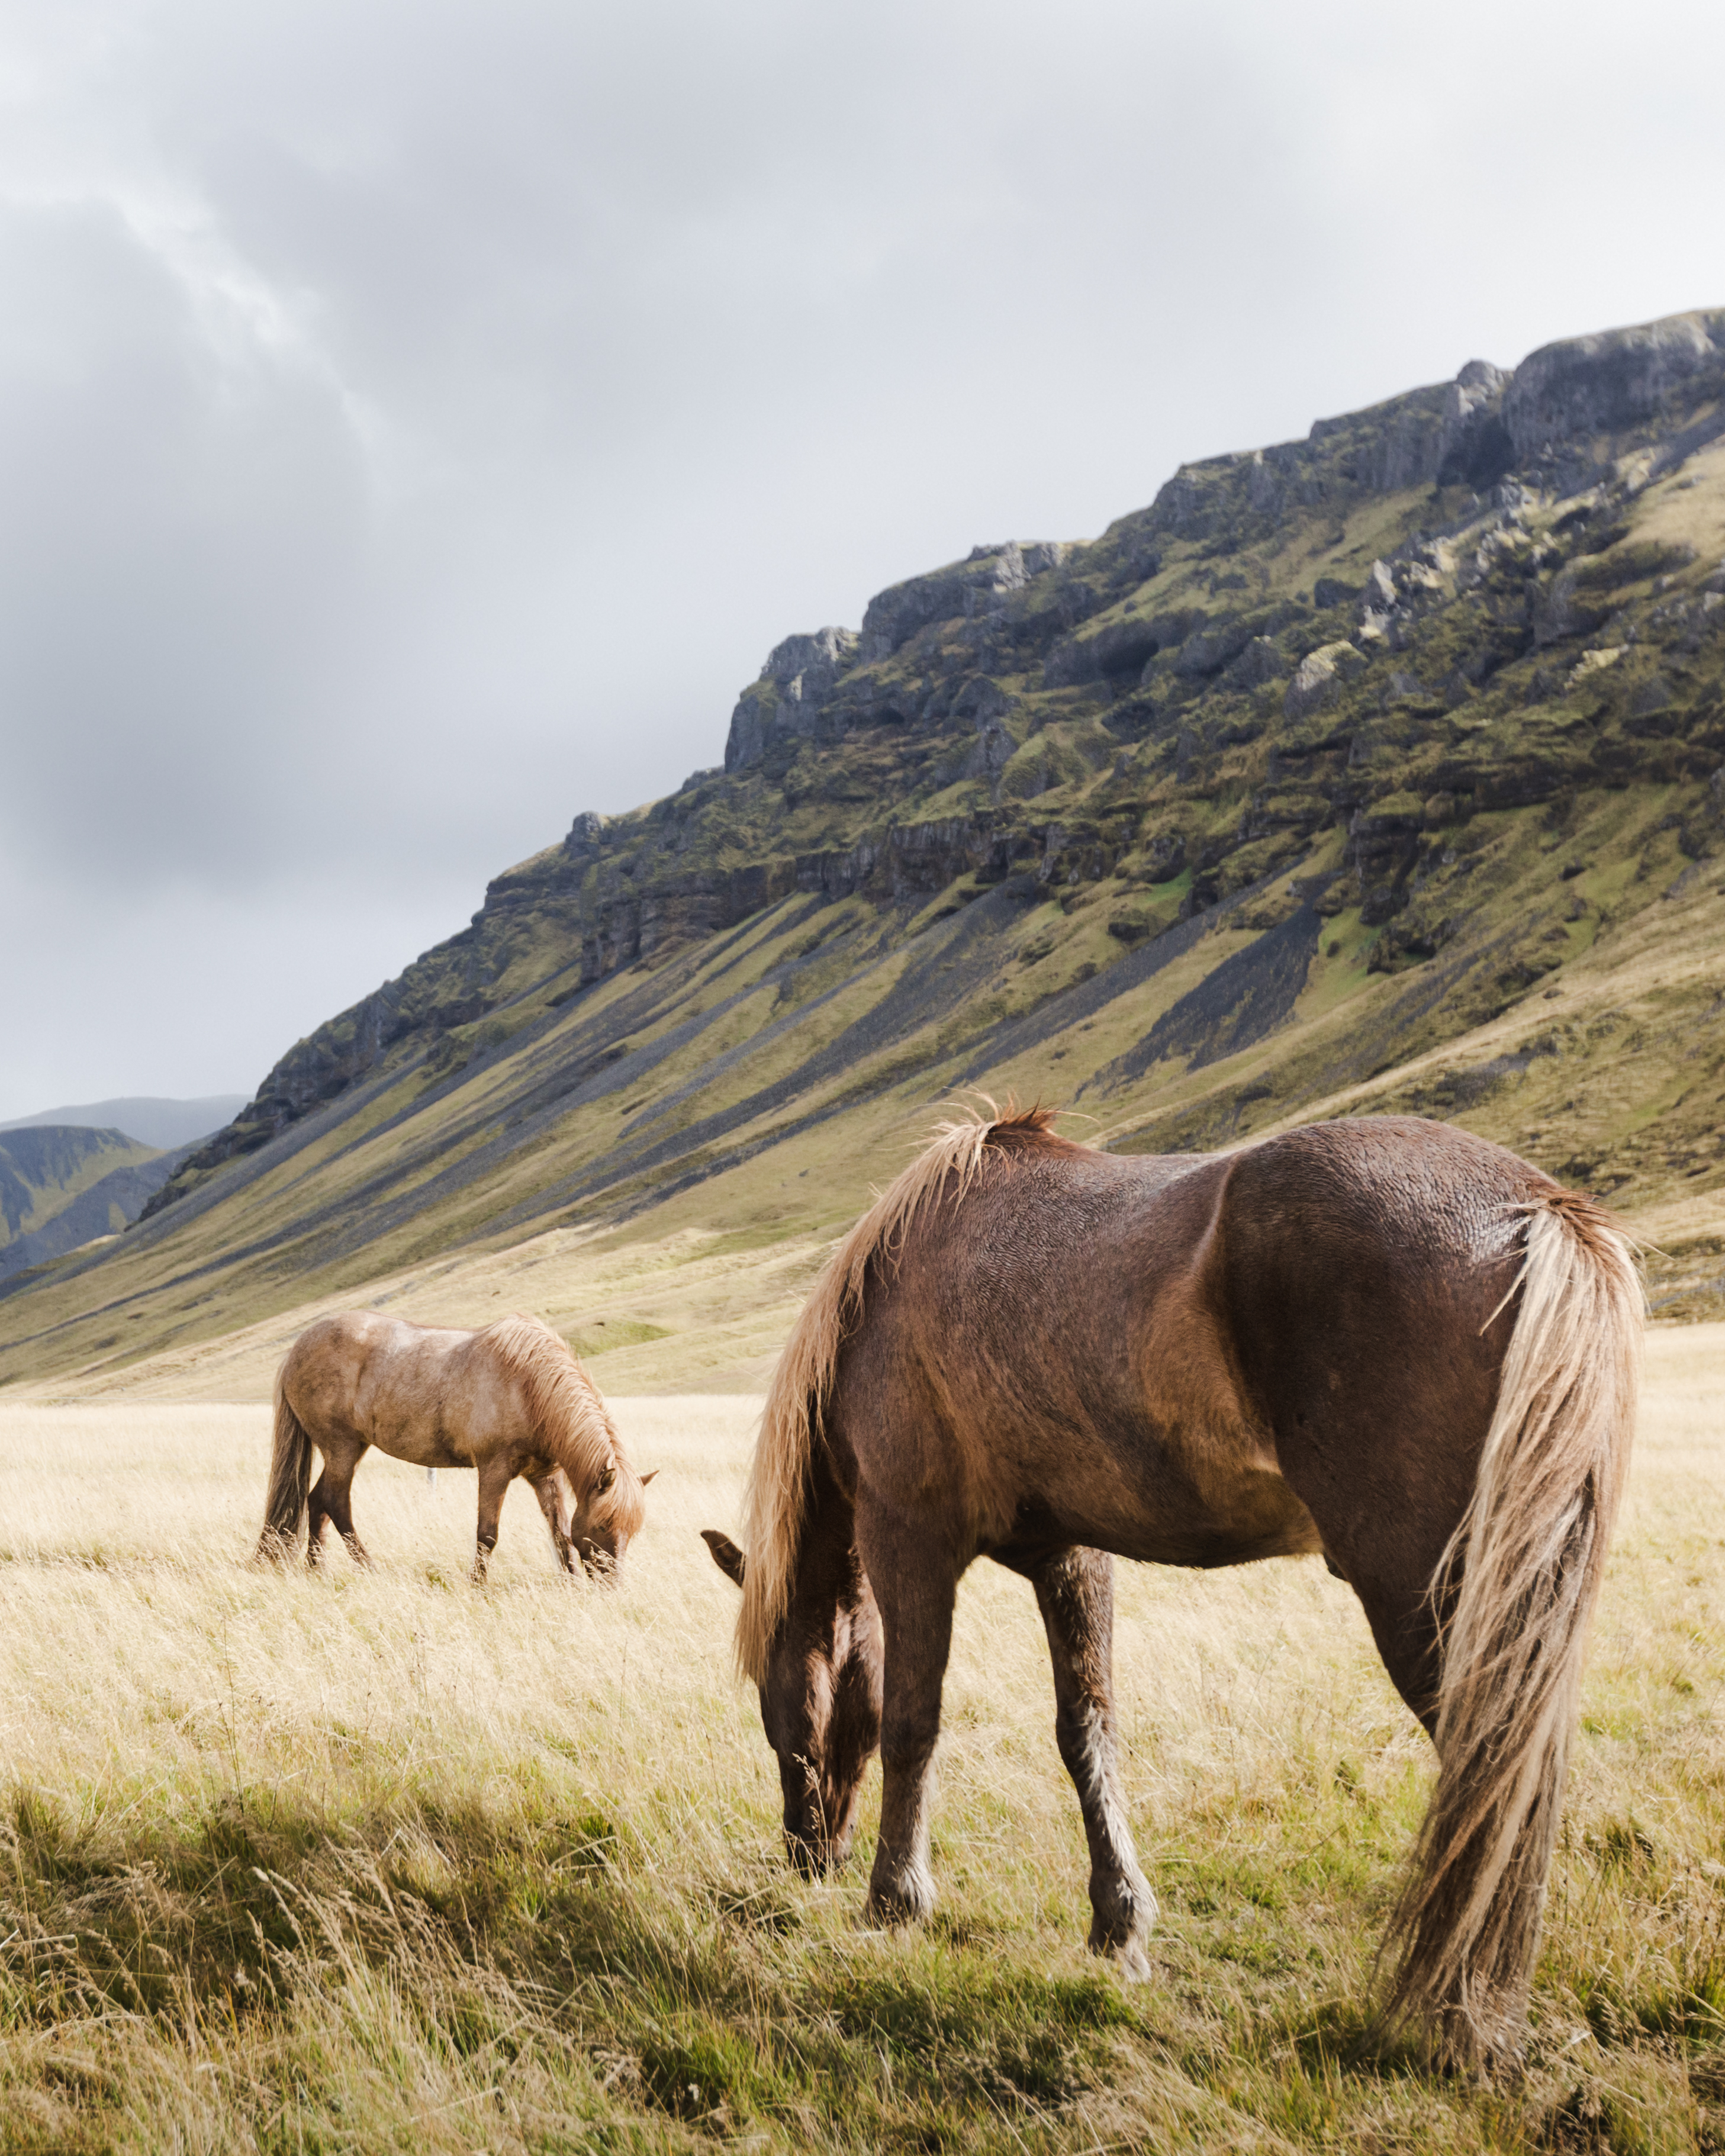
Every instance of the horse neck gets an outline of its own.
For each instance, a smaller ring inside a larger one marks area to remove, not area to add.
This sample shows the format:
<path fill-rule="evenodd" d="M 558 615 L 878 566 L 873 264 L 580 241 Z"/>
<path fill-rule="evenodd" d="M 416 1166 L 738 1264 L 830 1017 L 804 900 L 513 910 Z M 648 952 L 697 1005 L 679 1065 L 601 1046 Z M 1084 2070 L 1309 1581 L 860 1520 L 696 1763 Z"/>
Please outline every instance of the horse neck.
<path fill-rule="evenodd" d="M 872 1598 L 855 1547 L 854 1509 L 837 1485 L 823 1455 L 818 1452 L 813 1465 L 813 1483 L 794 1568 L 786 1624 L 806 1637 L 817 1640 L 829 1651 L 836 1645 L 841 1654 L 851 1618 Z"/>
<path fill-rule="evenodd" d="M 879 1743 L 883 1646 L 872 1594 L 855 1547 L 853 1509 L 826 1474 L 818 1470 L 795 1563 L 789 1604 L 769 1656 L 761 1693 L 769 1726 L 819 1765 L 822 1813 L 829 1820 L 849 1817 L 861 1773 Z"/>
<path fill-rule="evenodd" d="M 602 1402 L 579 1366 L 568 1358 L 561 1342 L 516 1318 L 474 1337 L 471 1352 L 485 1355 L 512 1389 L 536 1447 L 560 1466 L 580 1500 L 585 1500 L 606 1468 L 615 1464 L 620 1476 L 628 1466 Z"/>
<path fill-rule="evenodd" d="M 563 1394 L 545 1406 L 536 1420 L 535 1440 L 562 1470 L 579 1500 L 587 1498 L 607 1466 L 614 1466 L 619 1481 L 634 1479 L 634 1472 L 603 1409 L 597 1402 L 578 1404 Z"/>

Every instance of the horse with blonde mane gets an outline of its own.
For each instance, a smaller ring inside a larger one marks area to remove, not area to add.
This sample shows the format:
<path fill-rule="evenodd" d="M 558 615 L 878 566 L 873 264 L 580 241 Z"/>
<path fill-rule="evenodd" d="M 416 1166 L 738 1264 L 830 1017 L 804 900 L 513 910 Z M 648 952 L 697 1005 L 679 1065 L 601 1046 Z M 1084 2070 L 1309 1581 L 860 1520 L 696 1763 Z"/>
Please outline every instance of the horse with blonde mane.
<path fill-rule="evenodd" d="M 1577 1707 L 1581 1661 L 1629 1455 L 1644 1314 L 1631 1250 L 1603 1208 L 1467 1132 L 1412 1118 L 1350 1119 L 1301 1128 L 1222 1156 L 1118 1157 L 1064 1141 L 1044 1111 L 947 1126 L 840 1245 L 799 1317 L 771 1387 L 748 1488 L 745 1549 L 709 1531 L 709 1548 L 744 1593 L 737 1645 L 780 1766 L 788 1851 L 805 1872 L 821 1873 L 848 1854 L 863 1772 L 878 1744 L 885 1777 L 869 1907 L 878 1920 L 922 1918 L 935 1900 L 929 1861 L 931 1775 L 958 1577 L 986 1555 L 1033 1583 L 1053 1657 L 1059 1751 L 1076 1786 L 1090 1848 L 1091 1947 L 1140 1974 L 1156 1906 L 1138 1865 L 1121 1790 L 1111 1673 L 1112 1556 L 1199 1568 L 1312 1553 L 1353 1587 L 1391 1680 L 1436 1744 L 1437 1782 L 1385 1947 L 1395 1964 L 1379 2027 L 1420 2023 L 1450 2062 L 1476 2066 L 1517 2056 Z"/>
<path fill-rule="evenodd" d="M 538 1321 L 516 1312 L 479 1332 L 426 1327 L 361 1311 L 321 1319 L 296 1338 L 275 1378 L 274 1450 L 259 1558 L 280 1560 L 290 1552 L 308 1516 L 307 1563 L 319 1563 L 325 1522 L 331 1521 L 356 1562 L 369 1561 L 353 1526 L 350 1487 L 359 1460 L 372 1445 L 396 1458 L 428 1467 L 478 1469 L 478 1520 L 474 1578 L 483 1584 L 507 1486 L 519 1476 L 535 1491 L 563 1569 L 613 1573 L 643 1522 L 644 1484 L 629 1461 L 597 1389 L 562 1337 Z M 324 1456 L 316 1485 L 310 1485 L 313 1446 Z"/>

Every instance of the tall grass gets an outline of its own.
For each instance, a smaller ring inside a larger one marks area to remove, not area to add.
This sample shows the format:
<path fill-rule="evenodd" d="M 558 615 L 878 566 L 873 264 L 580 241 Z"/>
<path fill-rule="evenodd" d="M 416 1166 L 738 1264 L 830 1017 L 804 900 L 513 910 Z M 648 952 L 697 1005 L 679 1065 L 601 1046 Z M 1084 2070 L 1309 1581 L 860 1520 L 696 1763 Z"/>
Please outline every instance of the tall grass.
<path fill-rule="evenodd" d="M 269 1444 L 264 1408 L 0 1407 L 0 2148 L 531 2151 L 591 2147 L 1403 2149 L 1725 2148 L 1725 1733 L 1720 1726 L 1725 1479 L 1717 1408 L 1725 1331 L 1657 1336 L 1631 1496 L 1602 1608 L 1522 2086 L 1496 2089 L 1431 2079 L 1413 2057 L 1360 2051 L 1372 1955 L 1430 1780 L 1429 1748 L 1384 1679 L 1352 1595 L 1311 1561 L 1204 1576 L 1122 1568 L 1117 1661 L 1131 1811 L 1163 1910 L 1150 1982 L 1128 1989 L 1086 1957 L 1084 1840 L 1052 1741 L 1052 1686 L 1029 1588 L 986 1566 L 965 1582 L 947 1699 L 934 1856 L 943 1899 L 927 1930 L 888 1937 L 860 1923 L 867 1825 L 850 1874 L 828 1887 L 799 1883 L 780 1859 L 778 1779 L 753 1703 L 728 1676 L 735 1592 L 711 1564 L 696 1531 L 734 1523 L 754 1404 L 730 1399 L 613 1402 L 633 1457 L 664 1469 L 622 1587 L 610 1594 L 558 1574 L 531 1496 L 511 1494 L 488 1589 L 470 1588 L 474 1480 L 367 1460 L 356 1485 L 356 1518 L 377 1562 L 362 1573 L 337 1550 L 321 1578 L 252 1569 Z"/>

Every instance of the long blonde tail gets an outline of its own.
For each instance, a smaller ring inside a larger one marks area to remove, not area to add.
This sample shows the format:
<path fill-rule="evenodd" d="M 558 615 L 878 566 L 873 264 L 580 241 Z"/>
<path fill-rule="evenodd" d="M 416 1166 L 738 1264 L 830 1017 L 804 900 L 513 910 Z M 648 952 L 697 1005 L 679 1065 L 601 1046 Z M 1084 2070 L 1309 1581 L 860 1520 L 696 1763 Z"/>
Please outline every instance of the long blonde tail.
<path fill-rule="evenodd" d="M 1644 1308 L 1631 1250 L 1602 1208 L 1578 1194 L 1557 1193 L 1530 1208 L 1520 1301 L 1471 1500 L 1431 1583 L 1440 1610 L 1455 1590 L 1453 1611 L 1444 1630 L 1436 1730 L 1440 1776 L 1384 1948 L 1401 1956 L 1385 2010 L 1389 2024 L 1422 2020 L 1453 2062 L 1474 2066 L 1515 2054 L 1530 1986 L 1578 1704 L 1582 1660 L 1630 1450 Z"/>
<path fill-rule="evenodd" d="M 278 1378 L 275 1396 L 274 1442 L 264 1523 L 256 1551 L 258 1559 L 279 1562 L 285 1558 L 295 1546 L 307 1506 L 312 1460 L 312 1443 L 285 1396 Z"/>

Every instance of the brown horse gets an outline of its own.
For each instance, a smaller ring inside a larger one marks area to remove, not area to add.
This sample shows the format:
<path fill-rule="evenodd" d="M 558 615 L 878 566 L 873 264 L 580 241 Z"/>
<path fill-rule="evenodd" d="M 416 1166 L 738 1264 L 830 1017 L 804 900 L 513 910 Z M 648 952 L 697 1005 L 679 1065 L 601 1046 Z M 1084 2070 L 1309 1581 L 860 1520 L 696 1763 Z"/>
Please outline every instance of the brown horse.
<path fill-rule="evenodd" d="M 749 1486 L 746 1555 L 721 1534 L 706 1539 L 744 1594 L 737 1644 L 780 1765 L 788 1851 L 801 1868 L 820 1872 L 848 1853 L 863 1770 L 878 1743 L 885 1772 L 870 1909 L 888 1921 L 928 1912 L 930 1784 L 957 1578 L 984 1554 L 1032 1581 L 1054 1658 L 1058 1748 L 1076 1787 L 1091 1852 L 1091 1945 L 1138 1973 L 1156 1906 L 1138 1866 L 1120 1790 L 1111 1678 L 1112 1558 L 1212 1568 L 1279 1555 L 1320 1554 L 1358 1593 L 1389 1675 L 1436 1743 L 1438 1782 L 1389 1939 L 1400 1958 L 1385 2014 L 1424 2020 L 1450 2060 L 1478 2064 L 1517 2051 L 1574 1723 L 1581 1659 L 1630 1445 L 1643 1310 L 1630 1251 L 1600 1207 L 1466 1132 L 1409 1118 L 1316 1124 L 1224 1156 L 1118 1157 L 1065 1142 L 1043 1111 L 947 1127 L 840 1245 L 798 1320 L 771 1388 Z"/>
<path fill-rule="evenodd" d="M 351 1486 L 358 1461 L 371 1446 L 425 1467 L 476 1467 L 479 1477 L 475 1579 L 483 1584 L 508 1484 L 520 1476 L 535 1490 L 564 1569 L 612 1572 L 643 1522 L 644 1484 L 627 1460 L 598 1393 L 563 1339 L 535 1318 L 513 1313 L 480 1332 L 423 1327 L 367 1312 L 322 1318 L 297 1337 L 276 1376 L 273 1458 L 259 1557 L 280 1559 L 293 1547 L 309 1510 L 308 1563 L 319 1562 L 325 1522 L 331 1520 L 355 1560 L 368 1561 L 352 1522 Z M 308 1493 L 313 1445 L 324 1455 L 323 1471 Z"/>

